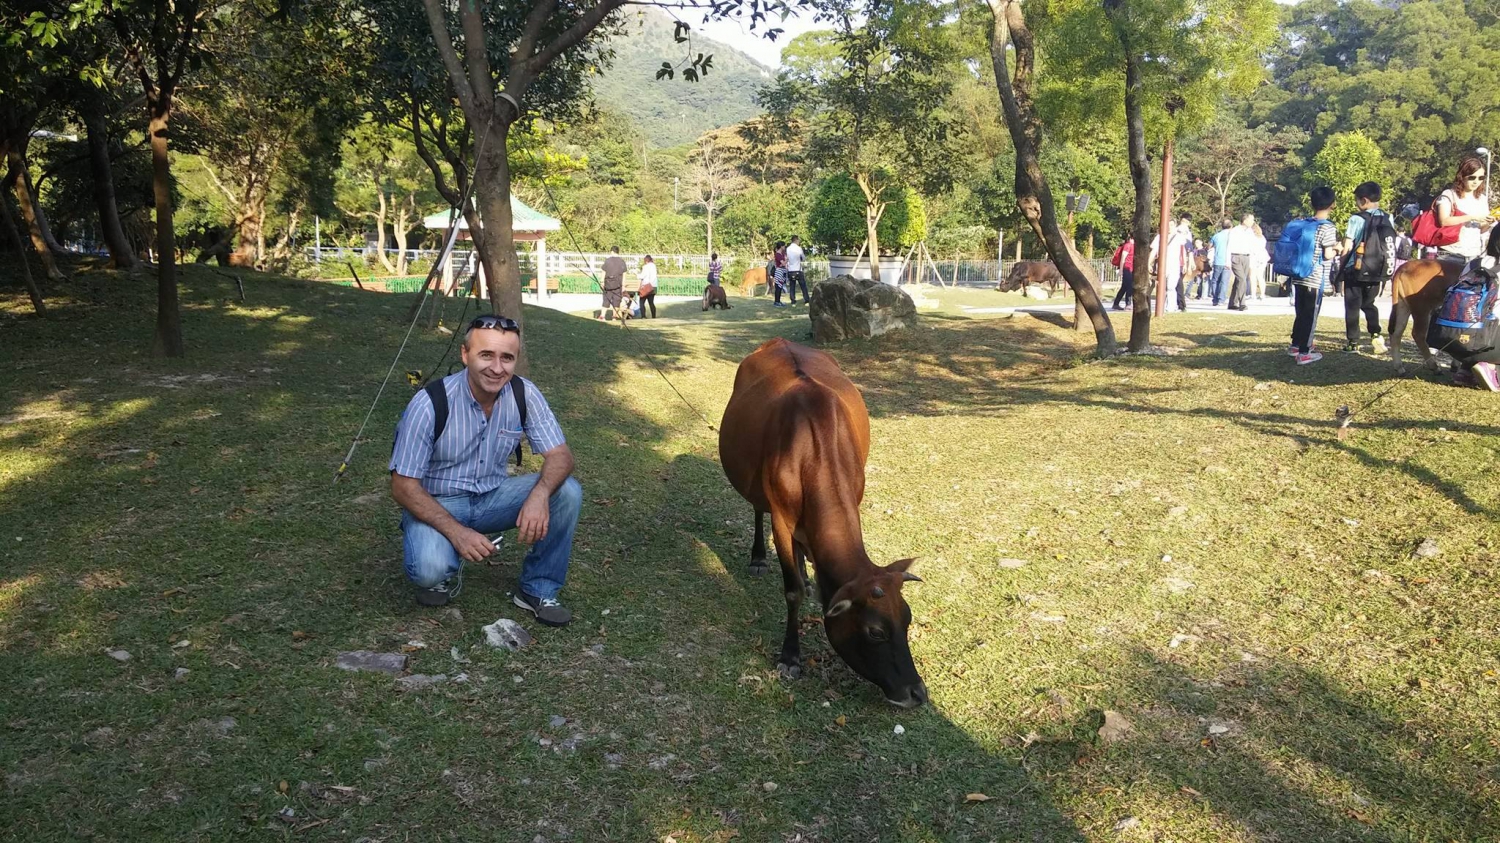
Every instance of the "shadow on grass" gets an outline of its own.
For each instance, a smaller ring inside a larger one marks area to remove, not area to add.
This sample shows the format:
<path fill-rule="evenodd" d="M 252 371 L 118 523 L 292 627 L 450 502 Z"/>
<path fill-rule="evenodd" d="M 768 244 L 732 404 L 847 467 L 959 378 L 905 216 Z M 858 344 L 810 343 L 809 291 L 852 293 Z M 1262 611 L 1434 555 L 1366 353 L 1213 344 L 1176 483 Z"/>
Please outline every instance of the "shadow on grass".
<path fill-rule="evenodd" d="M 1182 663 L 1139 647 L 1126 652 L 1113 683 L 1131 704 L 1132 735 L 1120 746 L 1096 750 L 1092 738 L 1101 718 L 1096 711 L 1056 728 L 1027 752 L 1027 769 L 1055 783 L 1151 792 L 1150 809 L 1193 819 L 1197 832 L 1254 839 L 1342 841 L 1491 840 L 1499 818 L 1491 784 L 1450 754 L 1436 738 L 1443 731 L 1424 721 L 1381 708 L 1371 697 L 1349 689 L 1329 674 L 1281 657 L 1229 662 L 1211 675 L 1196 675 Z"/>

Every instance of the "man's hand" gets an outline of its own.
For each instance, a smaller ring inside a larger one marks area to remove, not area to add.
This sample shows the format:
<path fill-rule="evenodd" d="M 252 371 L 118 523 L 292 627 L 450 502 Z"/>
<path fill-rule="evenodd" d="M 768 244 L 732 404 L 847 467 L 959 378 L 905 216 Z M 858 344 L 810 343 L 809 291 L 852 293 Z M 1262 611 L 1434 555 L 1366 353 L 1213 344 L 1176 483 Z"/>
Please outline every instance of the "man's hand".
<path fill-rule="evenodd" d="M 525 500 L 518 516 L 517 523 L 519 540 L 524 543 L 533 544 L 544 539 L 547 535 L 550 518 L 550 494 L 539 484 Z"/>
<path fill-rule="evenodd" d="M 447 537 L 457 553 L 466 561 L 476 563 L 486 558 L 496 551 L 490 539 L 481 533 L 460 525 L 455 532 Z"/>

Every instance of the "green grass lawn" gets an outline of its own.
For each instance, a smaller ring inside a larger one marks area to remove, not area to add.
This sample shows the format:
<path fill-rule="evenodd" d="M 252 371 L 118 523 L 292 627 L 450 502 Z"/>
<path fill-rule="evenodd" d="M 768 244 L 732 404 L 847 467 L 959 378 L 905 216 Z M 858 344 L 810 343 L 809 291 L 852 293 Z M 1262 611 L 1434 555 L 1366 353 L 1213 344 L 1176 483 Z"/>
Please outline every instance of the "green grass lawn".
<path fill-rule="evenodd" d="M 719 472 L 715 430 L 740 358 L 772 335 L 808 341 L 806 311 L 732 297 L 733 311 L 705 314 L 692 302 L 662 307 L 664 318 L 619 327 L 537 308 L 525 311 L 532 376 L 558 413 L 576 455 L 586 500 L 566 599 L 578 618 L 567 630 L 540 629 L 508 603 L 521 552 L 510 543 L 500 565 L 471 567 L 456 611 L 419 609 L 401 575 L 397 512 L 386 491 L 392 424 L 412 391 L 399 376 L 383 396 L 344 482 L 330 482 L 405 332 L 407 298 L 247 274 L 245 305 L 224 278 L 190 265 L 183 277 L 186 360 L 149 358 L 155 283 L 83 267 L 49 291 L 54 318 L 36 321 L 18 288 L 0 291 L 0 838 L 8 840 L 993 841 L 1500 841 L 1500 597 L 1500 401 L 1427 379 L 1392 380 L 1389 361 L 1333 353 L 1316 367 L 1296 367 L 1281 353 L 1290 319 L 1165 316 L 1154 332 L 1181 355 L 1089 361 L 1090 339 L 1032 316 L 966 318 L 960 305 L 1001 301 L 993 291 L 941 291 L 918 331 L 830 348 L 865 394 L 874 427 L 863 528 L 877 560 L 918 555 L 911 646 L 934 703 L 916 711 L 895 711 L 833 656 L 811 610 L 804 628 L 805 678 L 782 682 L 773 671 L 783 616 L 780 579 L 747 577 L 752 515 Z M 334 669 L 339 651 L 407 647 L 413 673 L 467 673 L 468 681 L 402 693 L 390 677 Z M 518 654 L 486 649 L 480 627 L 503 616 L 522 620 L 538 641 Z M 431 369 L 449 339 L 419 327 L 399 368 Z M 1105 710 L 1122 714 L 1134 729 L 1112 744 L 1096 736 Z M 1335 436 L 1334 408 L 1357 409 L 1348 438 Z M 1438 555 L 1412 553 L 1429 536 Z"/>

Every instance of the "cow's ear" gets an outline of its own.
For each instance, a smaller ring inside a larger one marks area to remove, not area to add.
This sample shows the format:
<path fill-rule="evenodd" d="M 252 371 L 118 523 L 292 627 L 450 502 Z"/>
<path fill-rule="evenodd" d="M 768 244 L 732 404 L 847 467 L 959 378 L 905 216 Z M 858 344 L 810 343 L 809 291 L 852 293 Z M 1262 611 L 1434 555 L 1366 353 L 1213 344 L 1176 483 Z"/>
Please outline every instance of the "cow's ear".
<path fill-rule="evenodd" d="M 906 573 L 909 569 L 917 560 L 915 557 L 897 560 L 886 566 L 886 570 L 893 572 Z"/>
<path fill-rule="evenodd" d="M 846 611 L 852 607 L 852 601 L 849 599 L 843 599 L 836 602 L 825 611 L 825 617 L 834 617 Z"/>

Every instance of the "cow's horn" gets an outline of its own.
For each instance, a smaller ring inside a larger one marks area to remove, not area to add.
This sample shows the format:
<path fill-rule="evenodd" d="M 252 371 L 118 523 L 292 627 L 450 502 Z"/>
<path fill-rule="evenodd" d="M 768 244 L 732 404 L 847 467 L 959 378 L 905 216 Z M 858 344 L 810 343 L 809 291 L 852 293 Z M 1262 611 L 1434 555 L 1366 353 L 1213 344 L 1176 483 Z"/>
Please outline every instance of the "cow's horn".
<path fill-rule="evenodd" d="M 903 574 L 903 581 L 925 582 L 920 577 L 906 570 Z"/>

